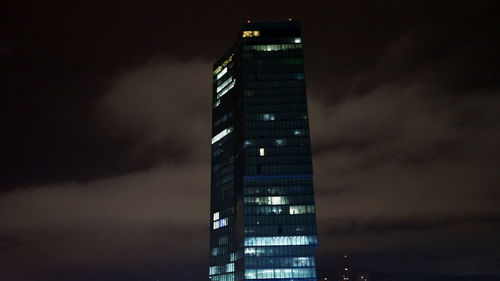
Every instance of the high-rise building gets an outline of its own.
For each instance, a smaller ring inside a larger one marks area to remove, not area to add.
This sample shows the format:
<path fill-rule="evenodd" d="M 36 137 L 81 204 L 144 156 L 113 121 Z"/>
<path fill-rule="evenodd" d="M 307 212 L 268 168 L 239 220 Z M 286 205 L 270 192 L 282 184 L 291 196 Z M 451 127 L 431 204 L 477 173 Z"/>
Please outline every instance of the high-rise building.
<path fill-rule="evenodd" d="M 315 253 L 318 243 L 313 188 L 312 164 L 307 109 L 301 30 L 298 22 L 277 23 L 250 23 L 244 24 L 234 45 L 215 63 L 213 75 L 211 193 L 209 277 L 213 281 L 225 281 L 263 279 L 296 280 L 309 281 L 316 280 Z"/>

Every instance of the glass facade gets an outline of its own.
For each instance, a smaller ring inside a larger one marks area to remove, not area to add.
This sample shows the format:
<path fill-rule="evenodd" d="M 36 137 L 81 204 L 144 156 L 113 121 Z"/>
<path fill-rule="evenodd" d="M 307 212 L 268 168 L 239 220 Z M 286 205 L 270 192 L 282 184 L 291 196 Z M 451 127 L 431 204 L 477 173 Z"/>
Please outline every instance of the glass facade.
<path fill-rule="evenodd" d="M 257 279 L 266 280 L 316 280 L 315 253 L 318 244 L 312 176 L 312 166 L 304 72 L 301 31 L 298 22 L 280 23 L 251 23 L 243 25 L 235 44 L 214 66 L 213 76 L 212 151 L 210 234 L 210 262 L 209 279 L 224 281 Z"/>

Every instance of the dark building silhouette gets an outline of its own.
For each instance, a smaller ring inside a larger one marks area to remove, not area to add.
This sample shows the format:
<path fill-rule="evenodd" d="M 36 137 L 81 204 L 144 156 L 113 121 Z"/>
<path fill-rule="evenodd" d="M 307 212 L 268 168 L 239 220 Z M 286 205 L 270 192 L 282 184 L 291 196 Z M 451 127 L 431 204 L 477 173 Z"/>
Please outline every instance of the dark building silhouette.
<path fill-rule="evenodd" d="M 350 267 L 347 254 L 346 256 L 345 254 L 343 257 L 343 263 L 341 269 L 340 267 L 339 276 L 339 281 L 350 281 L 352 280 L 352 276 Z"/>
<path fill-rule="evenodd" d="M 356 275 L 356 281 L 369 281 L 371 280 L 369 276 L 369 273 L 365 271 L 366 272 L 357 272 Z"/>
<path fill-rule="evenodd" d="M 209 277 L 213 281 L 267 279 L 316 281 L 315 254 L 318 243 L 313 190 L 311 153 L 304 73 L 304 64 L 300 24 L 296 22 L 278 23 L 250 23 L 244 24 L 233 47 L 214 64 L 213 75 L 211 193 Z"/>

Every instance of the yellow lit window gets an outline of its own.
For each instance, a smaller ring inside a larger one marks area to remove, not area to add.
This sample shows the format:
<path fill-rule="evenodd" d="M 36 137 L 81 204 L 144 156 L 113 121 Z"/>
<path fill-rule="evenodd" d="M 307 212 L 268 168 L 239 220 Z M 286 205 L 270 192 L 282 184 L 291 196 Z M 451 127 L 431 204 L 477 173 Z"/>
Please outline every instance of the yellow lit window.
<path fill-rule="evenodd" d="M 222 71 L 224 67 L 226 67 L 232 60 L 234 54 L 230 54 L 232 55 L 227 59 L 220 65 L 215 69 L 213 73 L 215 74 L 213 75 L 216 75 Z"/>
<path fill-rule="evenodd" d="M 253 32 L 251 31 L 243 31 L 243 37 L 253 37 Z"/>
<path fill-rule="evenodd" d="M 260 31 L 258 30 L 249 31 L 247 30 L 248 31 L 243 31 L 242 36 L 243 37 L 259 37 L 260 35 Z"/>

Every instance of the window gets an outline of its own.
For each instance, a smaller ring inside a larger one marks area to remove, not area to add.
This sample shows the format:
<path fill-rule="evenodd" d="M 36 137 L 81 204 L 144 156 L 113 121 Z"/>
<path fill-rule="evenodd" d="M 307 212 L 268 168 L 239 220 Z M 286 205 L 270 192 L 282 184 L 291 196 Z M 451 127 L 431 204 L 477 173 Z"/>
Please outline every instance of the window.
<path fill-rule="evenodd" d="M 216 78 L 217 80 L 219 79 L 226 74 L 228 69 L 227 68 L 226 66 L 222 71 L 217 74 Z"/>
<path fill-rule="evenodd" d="M 231 76 L 229 77 L 217 87 L 217 93 L 218 93 L 223 89 L 230 83 L 233 81 L 233 77 Z"/>
<path fill-rule="evenodd" d="M 211 281 L 234 281 L 234 273 L 229 273 L 225 274 L 217 275 L 211 277 Z"/>
<path fill-rule="evenodd" d="M 219 219 L 219 212 L 217 212 L 213 214 L 213 221 L 215 221 Z"/>
<path fill-rule="evenodd" d="M 217 99 L 218 99 L 224 95 L 235 86 L 236 81 L 235 79 L 228 85 L 230 86 L 225 87 L 221 92 L 217 94 Z"/>
<path fill-rule="evenodd" d="M 234 272 L 234 263 L 229 263 L 225 265 L 213 266 L 212 265 L 209 269 L 209 275 L 215 275 L 219 274 L 224 273 Z M 218 277 L 222 277 L 225 275 L 220 275 L 222 276 L 216 276 Z M 212 277 L 212 279 L 216 278 L 217 277 Z M 226 276 L 229 274 L 225 274 Z M 224 280 L 224 278 L 221 279 Z M 229 280 L 228 278 L 227 280 Z"/>
<path fill-rule="evenodd" d="M 222 71 L 223 67 L 226 67 L 232 60 L 234 54 L 231 54 L 224 62 L 215 69 L 213 73 L 215 74 L 213 75 L 216 75 Z"/>
<path fill-rule="evenodd" d="M 219 220 L 219 227 L 223 227 L 228 225 L 228 218 L 224 218 L 224 219 Z"/>
<path fill-rule="evenodd" d="M 224 219 L 217 220 L 213 222 L 213 228 L 214 230 L 220 228 L 224 227 L 228 225 L 228 218 L 222 218 Z"/>
<path fill-rule="evenodd" d="M 212 139 L 212 144 L 216 143 L 218 141 L 223 138 L 227 135 L 233 131 L 233 127 L 230 127 L 223 130 L 215 136 Z"/>
<path fill-rule="evenodd" d="M 216 247 L 218 248 L 215 248 L 211 249 L 211 254 L 212 256 L 216 256 L 220 254 L 221 253 L 220 248 Z"/>
<path fill-rule="evenodd" d="M 237 260 L 238 260 L 238 255 L 235 251 L 235 253 L 230 253 L 230 261 L 233 262 Z"/>
<path fill-rule="evenodd" d="M 283 51 L 301 49 L 302 47 L 303 46 L 299 43 L 295 43 L 297 44 L 277 44 L 257 45 L 253 45 L 245 46 L 244 49 L 248 51 L 262 51 L 266 52 L 273 51 Z"/>
<path fill-rule="evenodd" d="M 228 119 L 228 115 L 226 114 L 223 116 L 214 123 L 213 126 L 215 127 L 226 121 Z"/>
<path fill-rule="evenodd" d="M 259 205 L 284 205 L 289 204 L 289 199 L 285 196 L 263 196 L 259 197 L 245 197 L 244 199 L 244 203 L 251 203 Z"/>
<path fill-rule="evenodd" d="M 260 148 L 259 150 L 259 154 L 261 157 L 265 156 L 265 149 L 264 148 Z"/>
<path fill-rule="evenodd" d="M 245 279 L 279 279 L 302 278 L 316 278 L 316 273 L 314 268 L 309 268 L 282 268 L 270 269 L 266 268 L 258 269 L 245 269 Z"/>
<path fill-rule="evenodd" d="M 228 237 L 226 234 L 225 236 L 219 237 L 219 245 L 224 245 L 228 243 Z"/>
<path fill-rule="evenodd" d="M 260 35 L 260 31 L 258 30 L 254 30 L 252 31 L 243 31 L 242 37 L 259 37 Z"/>
<path fill-rule="evenodd" d="M 266 121 L 273 121 L 275 120 L 275 116 L 274 114 L 270 114 L 266 113 L 267 114 L 263 114 L 263 120 Z"/>
<path fill-rule="evenodd" d="M 289 206 L 289 213 L 292 214 L 313 214 L 314 212 L 314 206 L 312 205 L 299 205 L 295 206 Z"/>
<path fill-rule="evenodd" d="M 244 246 L 279 246 L 302 245 L 309 245 L 318 243 L 317 237 L 313 235 L 308 236 L 279 236 L 257 237 L 246 237 L 244 241 Z"/>

